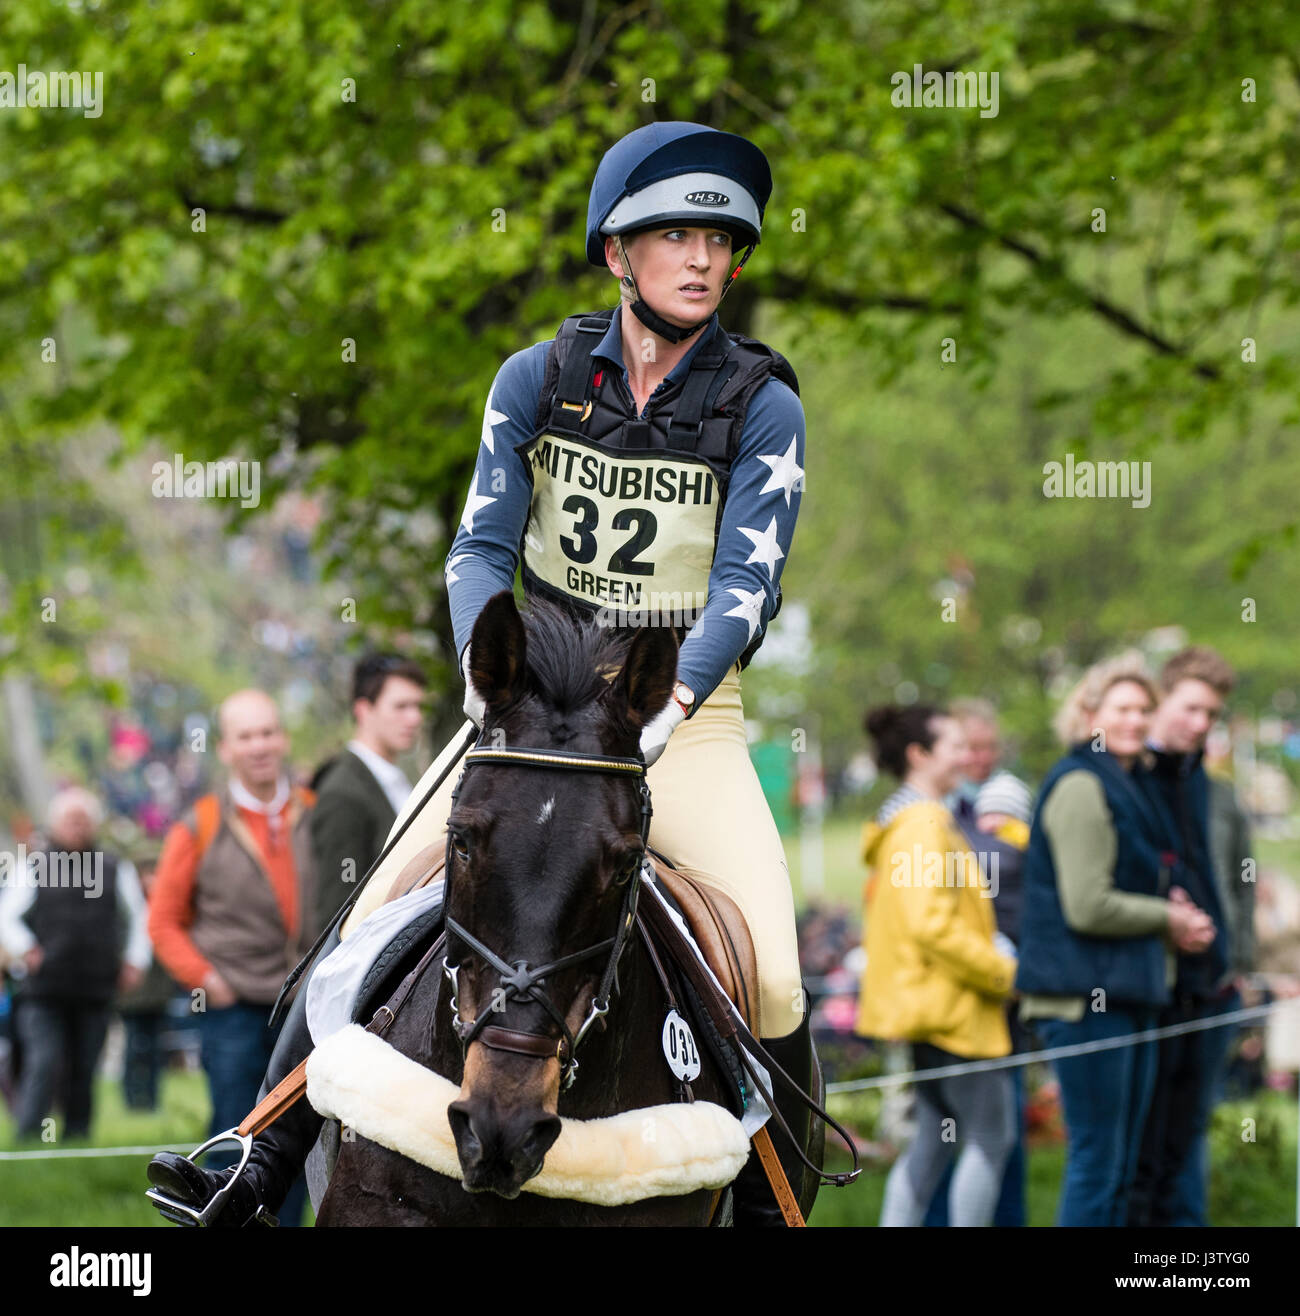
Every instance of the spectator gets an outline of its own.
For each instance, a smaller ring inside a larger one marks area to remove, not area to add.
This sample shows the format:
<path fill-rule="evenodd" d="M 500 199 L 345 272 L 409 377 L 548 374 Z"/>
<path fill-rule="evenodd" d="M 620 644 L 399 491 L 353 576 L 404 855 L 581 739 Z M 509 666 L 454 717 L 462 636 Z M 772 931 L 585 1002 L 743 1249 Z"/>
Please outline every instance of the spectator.
<path fill-rule="evenodd" d="M 149 929 L 159 961 L 198 1002 L 202 1062 L 210 1084 L 213 1135 L 235 1126 L 254 1106 L 275 1041 L 266 1019 L 287 974 L 312 944 L 317 933 L 314 866 L 310 841 L 311 791 L 291 786 L 284 768 L 288 745 L 274 702 L 262 691 L 246 690 L 232 695 L 221 705 L 219 756 L 231 775 L 223 793 L 203 797 L 166 836 L 150 901 Z M 282 1214 L 282 1223 L 297 1223 L 306 1195 L 301 1175 Z"/>
<path fill-rule="evenodd" d="M 1013 944 L 1018 943 L 1022 898 L 1022 875 L 1032 798 L 1027 786 L 1012 774 L 998 769 L 1003 751 L 996 709 L 988 700 L 969 698 L 952 701 L 951 714 L 958 719 L 968 750 L 962 777 L 945 801 L 985 872 L 996 864 L 996 880 L 988 879 L 998 931 Z M 1015 1146 L 1007 1160 L 993 1224 L 999 1227 L 1023 1227 L 1026 1221 L 1025 1097 L 1022 1068 L 1008 1070 L 1017 1113 Z M 937 1188 L 925 1219 L 926 1227 L 947 1227 L 952 1168 Z M 1020 1027 L 1015 1002 L 1007 1002 L 1007 1013 L 1013 1051 L 1025 1050 L 1025 1031 Z M 980 818 L 977 800 L 985 798 L 984 818 Z"/>
<path fill-rule="evenodd" d="M 123 1095 L 128 1109 L 157 1110 L 162 1036 L 167 1020 L 167 1006 L 178 987 L 153 954 L 141 981 L 132 988 L 119 993 L 116 1006 L 124 1025 Z M 150 853 L 138 855 L 140 881 L 146 900 L 151 895 L 157 866 L 157 846 L 154 842 Z"/>
<path fill-rule="evenodd" d="M 1150 1028 L 1169 995 L 1165 935 L 1185 950 L 1202 950 L 1214 933 L 1211 919 L 1188 900 L 1164 895 L 1174 860 L 1168 828 L 1135 780 L 1156 693 L 1137 656 L 1126 655 L 1091 668 L 1068 697 L 1057 718 L 1057 733 L 1069 750 L 1049 771 L 1040 792 L 1027 851 L 1018 977 L 1021 1021 L 1032 1020 L 1050 1048 L 1125 1036 Z M 1155 1057 L 1152 1043 L 1138 1043 L 1056 1060 L 1067 1131 L 1067 1163 L 1059 1216 L 1060 1225 L 1123 1226 L 1154 1077 Z"/>
<path fill-rule="evenodd" d="M 973 808 L 978 833 L 995 836 L 1021 853 L 1027 848 L 1033 800 L 1031 793 L 1025 784 L 1009 772 L 998 772 L 986 780 L 975 797 Z"/>
<path fill-rule="evenodd" d="M 949 707 L 949 714 L 958 721 L 967 749 L 965 766 L 948 800 L 949 807 L 960 821 L 961 815 L 955 805 L 959 801 L 971 806 L 979 789 L 997 770 L 1003 753 L 997 713 L 992 703 L 983 698 L 958 698 Z"/>
<path fill-rule="evenodd" d="M 1207 737 L 1205 765 L 1209 783 L 1209 839 L 1212 868 L 1228 933 L 1229 966 L 1241 1005 L 1257 1005 L 1263 997 L 1248 981 L 1257 966 L 1257 940 L 1255 924 L 1256 896 L 1259 883 L 1253 859 L 1250 819 L 1232 784 L 1230 742 L 1225 732 L 1218 747 Z M 1209 1137 L 1205 1132 L 1196 1142 L 1175 1191 L 1176 1200 L 1204 1203 L 1207 1186 Z M 1232 1067 L 1230 1052 L 1241 1033 L 1238 1027 L 1222 1029 L 1223 1056 L 1212 1089 L 1212 1101 L 1222 1100 Z"/>
<path fill-rule="evenodd" d="M 1256 970 L 1257 950 L 1255 910 L 1258 881 L 1252 850 L 1252 832 L 1250 818 L 1234 787 L 1230 754 L 1225 741 L 1219 752 L 1212 754 L 1208 742 L 1204 762 L 1209 785 L 1209 831 L 1210 859 L 1228 932 L 1229 969 L 1236 977 L 1239 991 L 1242 978 Z"/>
<path fill-rule="evenodd" d="M 1010 772 L 998 770 L 1003 750 L 996 711 L 988 700 L 968 698 L 953 701 L 950 714 L 957 719 L 968 747 L 966 764 L 956 786 L 944 800 L 980 860 L 997 855 L 999 879 L 992 887 L 998 929 L 1015 943 L 1017 939 L 1022 898 L 1020 877 L 1027 840 L 1027 825 L 1008 815 L 1007 825 L 978 827 L 974 803 L 981 790 L 996 781 L 1002 794 L 1013 793 L 1022 811 L 1031 798 L 1028 787 Z"/>
<path fill-rule="evenodd" d="M 19 1138 L 36 1138 L 60 1091 L 67 1137 L 88 1137 L 93 1111 L 93 1079 L 106 1034 L 113 991 L 136 985 L 149 961 L 145 901 L 132 863 L 93 847 L 103 816 L 99 801 L 88 791 L 75 787 L 58 792 L 48 808 L 48 847 L 29 856 L 27 869 L 0 892 L 0 939 L 23 973 L 13 1000 L 23 1060 L 16 1100 L 15 1119 Z M 125 953 L 122 946 L 123 925 L 126 929 Z"/>
<path fill-rule="evenodd" d="M 6 952 L 0 945 L 0 1094 L 9 1110 L 13 1112 L 16 1102 L 16 1086 L 20 1063 L 20 1057 L 13 1017 L 13 997 L 10 987 L 9 969 Z"/>
<path fill-rule="evenodd" d="M 394 655 L 370 655 L 357 664 L 354 672 L 352 710 L 356 732 L 344 751 L 319 771 L 312 784 L 317 793 L 317 808 L 312 812 L 311 829 L 317 876 L 317 913 L 320 926 L 326 926 L 380 853 L 397 816 L 410 793 L 411 783 L 395 759 L 412 748 L 419 734 L 426 677 L 417 664 Z"/>
<path fill-rule="evenodd" d="M 999 933 L 1007 938 L 1009 952 L 1018 953 L 1023 895 L 1023 866 L 1033 808 L 1032 792 L 1020 779 L 1008 772 L 994 772 L 980 788 L 973 805 L 975 828 L 978 835 L 975 851 L 983 867 L 987 867 L 996 855 L 998 865 L 994 901 L 994 911 Z M 1027 1224 L 1027 1152 L 1025 1142 L 1027 1115 L 1023 1067 L 1009 1070 L 1016 1116 L 1016 1140 L 1004 1170 L 1003 1183 L 993 1221 L 994 1226 L 1020 1228 Z M 1022 1053 L 1030 1047 L 1030 1040 L 1019 1019 L 1018 1001 L 1010 1000 L 1006 1007 L 1013 1053 Z"/>
<path fill-rule="evenodd" d="M 879 766 L 902 782 L 864 831 L 863 859 L 873 868 L 867 889 L 865 949 L 867 958 L 856 1029 L 863 1036 L 910 1042 L 917 1070 L 1007 1055 L 1011 1046 L 1002 1005 L 1011 990 L 1016 961 L 994 948 L 995 916 L 977 863 L 942 798 L 955 784 L 966 758 L 959 723 L 930 706 L 873 709 L 866 722 Z M 954 1153 L 953 1131 L 961 1145 L 950 1192 L 949 1219 L 954 1226 L 988 1225 L 993 1217 L 1005 1162 L 1015 1140 L 1012 1088 L 1006 1071 L 984 1071 L 917 1084 L 915 1135 L 890 1172 L 880 1219 L 881 1226 L 918 1226 Z"/>
<path fill-rule="evenodd" d="M 1163 666 L 1159 680 L 1161 697 L 1152 718 L 1147 742 L 1154 755 L 1152 770 L 1142 778 L 1156 800 L 1176 821 L 1176 847 L 1183 861 L 1189 898 L 1212 915 L 1215 938 L 1201 953 L 1180 955 L 1171 999 L 1157 1019 L 1161 1028 L 1205 1020 L 1241 1006 L 1229 926 L 1240 929 L 1241 909 L 1251 897 L 1238 897 L 1238 888 L 1255 886 L 1243 882 L 1239 853 L 1224 856 L 1232 871 L 1216 874 L 1209 835 L 1210 783 L 1202 764 L 1206 739 L 1236 681 L 1232 669 L 1214 649 L 1191 647 L 1174 654 Z M 1156 1077 L 1130 1202 L 1129 1223 L 1134 1226 L 1206 1225 L 1203 1159 L 1197 1149 L 1205 1137 L 1216 1083 L 1223 1066 L 1232 1029 L 1221 1027 L 1167 1037 L 1158 1042 Z M 1236 851 L 1244 840 L 1238 835 L 1219 839 Z M 1220 811 L 1234 807 L 1229 786 L 1227 804 L 1220 800 Z M 1231 926 L 1226 910 L 1232 908 Z"/>

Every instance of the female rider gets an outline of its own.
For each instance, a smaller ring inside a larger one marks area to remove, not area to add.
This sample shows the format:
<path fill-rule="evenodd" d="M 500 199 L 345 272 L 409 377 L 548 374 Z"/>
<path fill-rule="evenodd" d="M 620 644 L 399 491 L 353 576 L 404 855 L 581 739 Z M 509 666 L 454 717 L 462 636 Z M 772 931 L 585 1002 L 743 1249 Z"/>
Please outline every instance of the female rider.
<path fill-rule="evenodd" d="M 619 307 L 566 320 L 556 337 L 517 352 L 502 365 L 489 393 L 474 476 L 445 568 L 454 633 L 464 673 L 473 625 L 486 599 L 512 585 L 521 564 L 526 592 L 561 601 L 610 625 L 674 624 L 681 639 L 675 695 L 641 735 L 654 807 L 650 845 L 739 903 L 752 931 L 761 983 L 756 1033 L 786 1071 L 809 1087 L 812 1055 L 798 960 L 792 894 L 781 842 L 748 756 L 739 678 L 780 604 L 780 573 L 790 547 L 803 485 L 804 417 L 793 372 L 779 353 L 719 328 L 716 308 L 758 242 L 772 177 L 763 153 L 744 138 L 683 121 L 645 125 L 614 144 L 598 167 L 589 202 L 586 256 L 619 279 Z M 257 1140 L 235 1213 L 242 1224 L 260 1203 L 273 1210 L 321 1124 L 303 1101 Z M 345 942 L 382 903 L 407 862 L 443 834 L 455 775 L 448 777 L 369 881 L 340 931 Z M 753 1154 L 735 1189 L 737 1223 L 782 1223 L 781 1214 Z M 267 1073 L 267 1088 L 311 1047 L 300 1008 L 286 1023 L 285 1057 Z M 443 752 L 394 826 L 402 827 L 447 758 Z M 777 1145 L 796 1191 L 803 1171 L 778 1134 Z M 160 1173 L 172 1188 L 195 1177 L 172 1160 Z M 467 677 L 466 714 L 481 724 L 483 707 Z M 808 1118 L 780 1101 L 791 1129 L 806 1131 Z"/>

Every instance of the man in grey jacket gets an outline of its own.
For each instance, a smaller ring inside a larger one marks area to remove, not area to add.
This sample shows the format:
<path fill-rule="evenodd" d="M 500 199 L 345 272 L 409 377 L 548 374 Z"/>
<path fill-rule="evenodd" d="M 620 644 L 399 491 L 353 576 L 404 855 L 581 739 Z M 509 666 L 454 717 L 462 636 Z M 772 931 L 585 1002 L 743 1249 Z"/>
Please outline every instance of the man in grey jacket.
<path fill-rule="evenodd" d="M 411 783 L 396 760 L 416 743 L 422 720 L 426 678 L 418 664 L 391 654 L 373 654 L 362 659 L 354 669 L 352 709 L 356 732 L 343 751 L 318 772 L 312 784 L 318 800 L 310 822 L 317 877 L 318 925 L 326 926 L 380 853 L 399 812 L 411 790 Z"/>

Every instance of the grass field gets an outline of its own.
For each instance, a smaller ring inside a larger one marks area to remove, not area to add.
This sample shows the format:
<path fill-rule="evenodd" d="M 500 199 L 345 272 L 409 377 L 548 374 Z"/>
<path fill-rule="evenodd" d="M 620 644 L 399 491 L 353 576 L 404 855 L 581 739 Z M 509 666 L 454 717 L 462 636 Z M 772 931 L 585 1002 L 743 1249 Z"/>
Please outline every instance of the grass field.
<path fill-rule="evenodd" d="M 1214 1224 L 1283 1226 L 1295 1224 L 1296 1103 L 1268 1093 L 1256 1101 L 1226 1104 L 1217 1111 L 1212 1143 L 1211 1210 Z M 86 1226 L 116 1225 L 154 1227 L 166 1224 L 144 1197 L 146 1154 L 114 1158 L 0 1162 L 0 1227 L 41 1225 Z M 173 1144 L 188 1150 L 202 1140 L 206 1130 L 207 1104 L 204 1079 L 201 1074 L 172 1072 L 164 1079 L 162 1108 L 152 1115 L 125 1110 L 117 1084 L 100 1082 L 93 1142 L 99 1146 L 153 1146 Z M 844 1190 L 823 1190 L 810 1223 L 819 1226 L 874 1226 L 878 1218 L 888 1164 L 871 1163 L 857 1183 Z M 1055 1145 L 1030 1150 L 1028 1214 L 1030 1226 L 1047 1226 L 1053 1222 L 1064 1159 L 1063 1147 Z M 860 1120 L 867 1113 L 857 1099 L 836 1104 L 836 1113 Z M 11 1124 L 0 1114 L 0 1148 L 13 1148 Z M 1241 1141 L 1242 1119 L 1254 1119 L 1254 1143 Z M 58 1141 L 45 1150 L 66 1146 Z M 833 1168 L 848 1168 L 837 1160 Z"/>
<path fill-rule="evenodd" d="M 1211 1220 L 1215 1225 L 1295 1225 L 1297 1103 L 1274 1092 L 1249 1101 L 1228 1103 L 1217 1109 L 1212 1133 Z M 0 1227 L 28 1225 L 97 1226 L 101 1225 L 158 1226 L 165 1224 L 144 1197 L 146 1154 L 122 1157 L 0 1162 Z M 92 1146 L 175 1146 L 188 1150 L 205 1138 L 208 1116 L 206 1084 L 200 1073 L 170 1071 L 164 1078 L 161 1109 L 153 1114 L 126 1110 L 118 1084 L 102 1079 L 99 1084 Z M 827 820 L 823 836 L 824 900 L 858 910 L 865 873 L 858 856 L 861 818 L 841 816 Z M 849 1189 L 822 1191 L 811 1224 L 827 1226 L 875 1225 L 889 1165 L 878 1161 Z M 1027 1217 L 1032 1227 L 1053 1224 L 1064 1161 L 1064 1148 L 1057 1143 L 1030 1149 Z M 1300 841 L 1262 842 L 1256 847 L 1262 865 L 1300 873 Z M 840 1099 L 832 1110 L 866 1136 L 874 1129 L 874 1111 L 869 1098 Z M 784 838 L 797 900 L 803 904 L 803 855 L 797 834 Z M 0 1151 L 14 1148 L 11 1122 L 0 1107 Z M 43 1151 L 76 1146 L 58 1141 Z"/>
<path fill-rule="evenodd" d="M 9 1161 L 0 1160 L 0 1227 L 43 1225 L 88 1226 L 167 1226 L 143 1194 L 149 1185 L 145 1175 L 149 1154 L 112 1157 Z M 173 1070 L 164 1075 L 159 1111 L 142 1112 L 126 1109 L 119 1084 L 102 1078 L 97 1082 L 95 1116 L 91 1139 L 22 1145 L 21 1150 L 69 1150 L 81 1147 L 156 1147 L 168 1145 L 187 1152 L 205 1139 L 210 1115 L 206 1080 L 203 1074 Z M 0 1109 L 0 1149 L 14 1149 L 12 1120 Z"/>

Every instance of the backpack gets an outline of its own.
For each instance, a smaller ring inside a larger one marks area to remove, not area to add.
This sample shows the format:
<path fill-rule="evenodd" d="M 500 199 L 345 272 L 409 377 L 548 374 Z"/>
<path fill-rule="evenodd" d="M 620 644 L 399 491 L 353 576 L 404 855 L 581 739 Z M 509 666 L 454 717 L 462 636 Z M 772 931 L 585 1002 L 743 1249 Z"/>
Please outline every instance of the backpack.
<path fill-rule="evenodd" d="M 211 793 L 199 798 L 194 804 L 195 822 L 195 838 L 198 850 L 197 861 L 201 862 L 206 851 L 214 839 L 220 826 L 221 814 L 220 800 L 217 794 Z"/>

